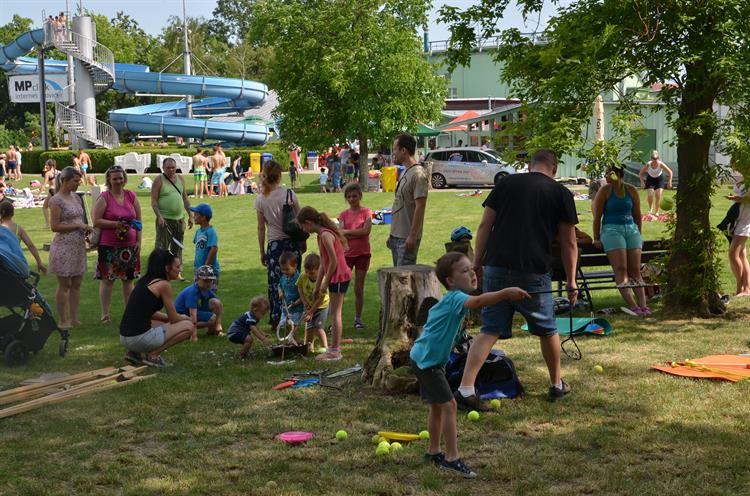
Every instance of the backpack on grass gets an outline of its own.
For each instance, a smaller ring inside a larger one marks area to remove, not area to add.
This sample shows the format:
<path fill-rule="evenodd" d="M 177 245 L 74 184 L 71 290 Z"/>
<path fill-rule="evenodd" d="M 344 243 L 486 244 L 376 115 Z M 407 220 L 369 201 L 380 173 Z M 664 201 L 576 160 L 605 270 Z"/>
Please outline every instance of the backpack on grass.
<path fill-rule="evenodd" d="M 477 375 L 475 386 L 477 393 L 483 401 L 498 398 L 514 398 L 525 393 L 524 389 L 517 375 L 515 367 L 511 359 L 501 350 L 492 349 Z M 464 334 L 464 338 L 457 346 L 458 352 L 452 352 L 446 367 L 446 375 L 451 389 L 455 392 L 460 385 L 466 363 L 471 338 Z"/>

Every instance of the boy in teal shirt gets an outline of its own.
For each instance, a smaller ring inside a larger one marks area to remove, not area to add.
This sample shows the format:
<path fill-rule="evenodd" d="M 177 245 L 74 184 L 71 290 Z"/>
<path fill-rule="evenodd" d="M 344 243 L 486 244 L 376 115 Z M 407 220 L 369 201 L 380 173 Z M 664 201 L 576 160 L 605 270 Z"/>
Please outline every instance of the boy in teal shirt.
<path fill-rule="evenodd" d="M 472 263 L 463 253 L 449 252 L 437 261 L 435 271 L 440 281 L 449 292 L 429 310 L 428 317 L 421 334 L 412 347 L 410 354 L 412 368 L 418 380 L 422 399 L 431 406 L 428 415 L 429 447 L 424 457 L 439 467 L 459 474 L 466 478 L 473 478 L 477 475 L 468 468 L 460 458 L 457 448 L 456 403 L 445 373 L 445 367 L 458 335 L 466 310 L 492 305 L 505 299 L 518 300 L 529 297 L 527 292 L 517 287 L 513 287 L 476 296 L 468 295 L 477 288 L 477 277 L 472 267 Z M 445 440 L 446 453 L 439 452 L 441 437 Z"/>
<path fill-rule="evenodd" d="M 200 226 L 196 231 L 194 237 L 195 251 L 194 268 L 196 273 L 201 266 L 207 265 L 212 267 L 216 278 L 212 282 L 211 288 L 214 292 L 218 290 L 219 269 L 219 263 L 217 258 L 218 248 L 218 237 L 214 227 L 209 224 L 212 218 L 212 208 L 208 205 L 203 203 L 189 209 L 194 213 L 194 222 Z"/>

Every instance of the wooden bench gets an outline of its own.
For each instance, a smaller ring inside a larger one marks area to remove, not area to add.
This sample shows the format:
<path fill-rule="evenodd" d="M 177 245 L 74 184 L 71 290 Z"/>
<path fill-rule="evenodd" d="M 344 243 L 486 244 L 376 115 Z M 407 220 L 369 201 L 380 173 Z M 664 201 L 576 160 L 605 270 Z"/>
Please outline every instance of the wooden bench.
<path fill-rule="evenodd" d="M 594 310 L 593 299 L 589 290 L 589 283 L 608 282 L 614 283 L 614 272 L 604 251 L 591 244 L 582 244 L 578 246 L 579 256 L 576 271 L 576 279 L 580 290 L 586 299 L 590 302 L 591 310 Z M 644 240 L 640 263 L 649 263 L 664 256 L 668 253 L 668 244 L 662 240 Z M 566 281 L 566 277 L 560 256 L 559 247 L 555 246 L 553 250 L 553 264 L 552 277 L 553 281 L 557 281 L 559 293 L 562 294 L 563 288 Z M 596 268 L 599 270 L 586 271 L 585 268 Z"/>

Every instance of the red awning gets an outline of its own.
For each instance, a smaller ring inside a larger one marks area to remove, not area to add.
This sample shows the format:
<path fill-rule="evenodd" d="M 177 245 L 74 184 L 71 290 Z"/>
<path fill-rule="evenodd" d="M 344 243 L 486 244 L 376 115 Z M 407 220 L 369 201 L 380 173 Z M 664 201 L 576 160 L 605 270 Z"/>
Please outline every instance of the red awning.
<path fill-rule="evenodd" d="M 481 115 L 474 111 L 467 111 L 450 121 L 451 124 L 456 124 L 458 125 L 445 129 L 441 130 L 444 132 L 463 131 L 467 131 L 467 125 L 465 124 L 461 125 L 460 122 L 478 117 Z"/>

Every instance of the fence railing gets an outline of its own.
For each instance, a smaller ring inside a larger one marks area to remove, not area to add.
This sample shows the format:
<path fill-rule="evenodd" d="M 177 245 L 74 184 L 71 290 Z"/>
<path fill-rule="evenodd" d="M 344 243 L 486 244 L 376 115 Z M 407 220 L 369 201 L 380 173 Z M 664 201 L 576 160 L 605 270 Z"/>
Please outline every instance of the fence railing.
<path fill-rule="evenodd" d="M 497 36 L 492 37 L 477 39 L 474 45 L 477 50 L 481 52 L 482 50 L 487 49 L 497 48 L 502 45 L 501 37 Z M 429 41 L 429 52 L 443 52 L 448 50 L 450 46 L 450 40 L 440 40 L 438 41 Z M 546 43 L 546 37 L 541 33 L 522 33 L 522 36 L 537 44 L 542 44 Z"/>
<path fill-rule="evenodd" d="M 75 58 L 87 63 L 98 67 L 107 73 L 112 82 L 115 80 L 115 65 L 113 52 L 105 46 L 91 39 L 71 31 L 66 25 L 48 21 L 44 23 L 45 40 L 45 44 L 54 46 L 62 51 L 71 55 Z M 71 54 L 71 46 L 75 46 L 75 51 Z M 96 82 L 109 82 L 104 80 Z"/>
<path fill-rule="evenodd" d="M 56 126 L 67 129 L 74 134 L 103 147 L 108 148 L 115 148 L 119 146 L 119 137 L 117 131 L 110 125 L 91 116 L 89 116 L 70 108 L 61 103 L 57 102 L 55 104 Z"/>

